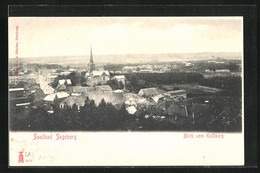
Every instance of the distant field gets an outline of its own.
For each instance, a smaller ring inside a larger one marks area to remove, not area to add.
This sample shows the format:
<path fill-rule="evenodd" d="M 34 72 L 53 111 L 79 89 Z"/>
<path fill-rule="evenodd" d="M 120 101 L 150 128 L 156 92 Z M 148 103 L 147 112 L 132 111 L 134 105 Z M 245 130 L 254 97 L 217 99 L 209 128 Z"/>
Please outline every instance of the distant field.
<path fill-rule="evenodd" d="M 241 73 L 240 72 L 236 72 L 234 73 L 202 73 L 205 78 L 210 78 L 218 76 L 224 76 L 222 77 L 229 76 L 241 76 Z"/>
<path fill-rule="evenodd" d="M 188 92 L 201 92 L 214 93 L 222 91 L 221 89 L 217 88 L 204 86 L 196 84 L 184 84 L 178 85 L 180 84 L 176 84 L 172 85 L 162 85 L 162 88 L 168 90 L 174 90 L 178 89 L 185 90 Z"/>

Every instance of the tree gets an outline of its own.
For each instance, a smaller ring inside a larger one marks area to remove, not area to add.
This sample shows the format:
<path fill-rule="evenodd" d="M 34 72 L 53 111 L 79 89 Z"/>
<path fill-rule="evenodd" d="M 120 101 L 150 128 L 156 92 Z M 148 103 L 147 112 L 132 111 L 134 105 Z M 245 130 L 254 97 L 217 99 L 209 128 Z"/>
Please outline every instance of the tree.
<path fill-rule="evenodd" d="M 103 67 L 104 69 L 105 70 L 112 71 L 116 72 L 114 71 L 121 71 L 124 65 L 122 64 L 108 64 Z"/>
<path fill-rule="evenodd" d="M 86 71 L 82 71 L 81 74 L 81 76 L 85 76 L 86 75 Z"/>
<path fill-rule="evenodd" d="M 238 71 L 239 70 L 239 66 L 237 64 L 233 63 L 229 63 L 227 66 L 227 70 L 228 69 L 231 71 Z"/>
<path fill-rule="evenodd" d="M 67 77 L 71 80 L 72 86 L 76 86 L 76 85 L 80 84 L 80 74 L 76 72 L 71 72 L 73 73 L 70 73 Z"/>
<path fill-rule="evenodd" d="M 121 123 L 120 121 L 121 127 L 125 122 L 125 120 L 126 122 L 128 117 L 129 117 L 128 111 L 127 113 L 126 105 L 123 103 L 118 113 L 120 118 Z"/>
<path fill-rule="evenodd" d="M 119 82 L 115 79 L 111 79 L 113 80 L 108 81 L 108 85 L 114 90 L 119 89 L 123 89 L 124 87 L 123 83 L 120 81 Z"/>
<path fill-rule="evenodd" d="M 59 100 L 57 95 L 56 93 L 53 103 L 53 110 L 55 114 L 58 114 L 60 112 L 59 105 Z"/>
<path fill-rule="evenodd" d="M 106 105 L 107 105 L 104 99 L 104 97 L 99 104 L 98 107 L 98 108 L 100 112 L 101 113 L 105 113 L 106 111 Z"/>
<path fill-rule="evenodd" d="M 124 83 L 123 85 L 122 81 L 119 81 L 118 84 L 118 89 L 123 89 L 124 87 Z"/>

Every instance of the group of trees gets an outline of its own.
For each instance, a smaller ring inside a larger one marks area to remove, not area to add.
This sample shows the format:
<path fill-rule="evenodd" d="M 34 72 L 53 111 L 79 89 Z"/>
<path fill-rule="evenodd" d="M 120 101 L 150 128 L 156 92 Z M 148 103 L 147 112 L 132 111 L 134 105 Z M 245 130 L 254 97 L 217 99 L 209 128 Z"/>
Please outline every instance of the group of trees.
<path fill-rule="evenodd" d="M 191 83 L 195 83 L 206 86 L 218 88 L 226 90 L 233 93 L 239 94 L 239 92 L 241 96 L 242 81 L 240 76 L 217 76 L 209 78 L 204 78 L 203 74 L 196 73 L 176 72 L 173 72 L 169 73 L 129 73 L 125 74 L 126 78 L 128 82 L 127 87 L 127 89 L 137 90 L 143 87 L 143 88 L 156 86 L 166 84 L 178 84 Z"/>
<path fill-rule="evenodd" d="M 173 110 L 175 115 L 169 115 L 166 113 L 159 113 L 159 115 L 163 115 L 167 118 L 161 119 L 157 119 L 150 116 L 149 118 L 145 118 L 145 115 L 157 115 L 155 114 L 151 114 L 150 110 L 141 111 L 139 115 L 139 125 L 142 126 L 142 130 L 163 130 L 186 131 L 203 131 L 226 132 L 238 132 L 242 130 L 242 125 L 241 100 L 233 97 L 213 96 L 210 100 L 210 104 L 200 103 L 197 99 L 187 101 L 183 101 L 186 103 L 181 103 L 181 105 L 186 105 L 188 116 L 184 114 L 178 114 L 178 109 Z M 203 101 L 206 98 L 202 98 Z M 152 113 L 155 113 L 154 110 Z"/>
<path fill-rule="evenodd" d="M 106 130 L 125 130 L 125 123 L 131 119 L 131 116 L 128 115 L 125 105 L 122 105 L 121 109 L 117 110 L 111 103 L 106 103 L 103 99 L 97 107 L 95 102 L 87 97 L 84 106 L 80 107 L 78 111 L 78 107 L 75 103 L 72 107 L 66 106 L 63 109 L 59 108 L 58 103 L 54 101 L 53 110 L 54 112 L 51 114 L 47 113 L 47 109 L 43 107 L 22 109 L 16 109 L 14 106 L 11 110 L 11 119 L 10 124 L 11 130 L 27 130 L 52 131 L 81 130 L 99 131 Z"/>
<path fill-rule="evenodd" d="M 137 81 L 138 79 L 143 80 L 157 84 L 164 84 L 183 83 L 191 83 L 196 82 L 204 78 L 202 74 L 196 73 L 178 72 L 171 72 L 167 73 L 130 73 L 125 74 L 126 78 L 134 84 L 138 82 Z"/>
<path fill-rule="evenodd" d="M 123 75 L 125 75 L 127 80 L 126 87 L 129 91 L 136 92 L 143 88 L 153 87 L 157 87 L 166 84 L 174 84 L 193 83 L 197 83 L 203 79 L 204 79 L 203 75 L 198 73 L 177 72 L 176 72 L 171 72 L 167 73 L 127 73 Z"/>
<path fill-rule="evenodd" d="M 241 131 L 242 126 L 241 105 L 241 100 L 228 97 L 217 96 L 211 99 L 209 105 L 200 104 L 195 100 L 189 103 L 185 101 L 186 107 L 187 105 L 188 116 L 179 114 L 177 119 L 172 115 L 158 113 L 161 117 L 163 115 L 167 117 L 163 119 L 157 119 L 151 116 L 156 115 L 158 111 L 152 111 L 152 109 L 142 108 L 138 108 L 138 114 L 134 115 L 129 115 L 124 104 L 122 106 L 118 111 L 111 103 L 107 103 L 103 100 L 97 105 L 87 97 L 84 105 L 78 109 L 78 107 L 75 103 L 72 107 L 66 106 L 62 109 L 58 107 L 58 102 L 54 102 L 53 107 L 53 114 L 48 114 L 46 108 L 42 107 L 34 108 L 26 108 L 28 109 L 21 108 L 17 109 L 15 106 L 11 108 L 10 117 L 10 128 L 14 131 L 61 131 L 69 131 L 73 130 L 84 131 L 122 131 L 131 130 L 135 131 L 142 130 L 176 130 L 178 131 L 183 130 L 187 131 L 191 130 L 206 131 Z M 150 117 L 146 119 L 145 115 L 150 115 Z"/>
<path fill-rule="evenodd" d="M 205 78 L 199 81 L 200 86 L 201 85 L 218 88 L 222 89 L 226 91 L 228 95 L 234 95 L 241 96 L 242 92 L 242 80 L 240 76 L 214 76 L 216 77 L 206 78 Z"/>
<path fill-rule="evenodd" d="M 139 79 L 137 74 L 131 73 L 133 74 L 128 74 L 126 78 L 127 82 L 126 80 L 126 89 L 130 91 L 130 92 L 134 92 L 136 93 L 140 91 L 140 89 L 144 88 L 155 87 L 158 85 L 156 84 L 151 82 L 147 82 L 149 81 Z"/>
<path fill-rule="evenodd" d="M 226 96 L 213 95 L 209 96 L 202 96 L 198 98 L 190 99 L 188 103 L 186 103 L 189 115 L 194 116 L 194 118 L 193 122 L 191 126 L 194 130 L 198 130 L 203 129 L 207 131 L 241 131 L 242 129 L 242 109 L 241 111 L 242 105 L 241 98 L 238 97 L 240 96 Z M 199 101 L 200 99 L 204 100 L 208 100 L 208 104 Z"/>
<path fill-rule="evenodd" d="M 103 69 L 105 70 L 112 71 L 121 71 L 125 65 L 123 64 L 106 64 L 108 65 L 104 65 Z"/>
<path fill-rule="evenodd" d="M 222 63 L 209 62 L 205 61 L 201 61 L 199 62 L 194 62 L 194 66 L 190 67 L 185 67 L 188 68 L 189 68 L 195 71 L 199 71 L 203 72 L 207 69 L 213 72 L 215 72 L 216 70 L 223 69 L 227 69 L 231 71 L 229 72 L 239 72 L 241 70 L 239 64 L 238 66 L 238 62 L 234 61 L 236 62 L 231 61 Z"/>

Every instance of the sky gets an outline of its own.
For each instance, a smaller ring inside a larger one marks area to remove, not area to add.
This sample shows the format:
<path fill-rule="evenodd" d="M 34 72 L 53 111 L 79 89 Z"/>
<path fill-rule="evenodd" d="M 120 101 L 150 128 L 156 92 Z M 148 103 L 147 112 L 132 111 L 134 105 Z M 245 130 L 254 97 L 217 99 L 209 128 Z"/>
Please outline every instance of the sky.
<path fill-rule="evenodd" d="M 243 17 L 9 17 L 9 58 L 14 58 L 16 55 L 16 49 L 18 49 L 18 56 L 23 58 L 30 57 L 60 56 L 81 55 L 89 55 L 91 46 L 94 55 L 133 54 L 189 53 L 210 52 L 243 52 Z M 16 26 L 19 27 L 16 33 Z M 18 46 L 15 45 L 18 40 Z M 19 39 L 16 41 L 16 37 Z"/>

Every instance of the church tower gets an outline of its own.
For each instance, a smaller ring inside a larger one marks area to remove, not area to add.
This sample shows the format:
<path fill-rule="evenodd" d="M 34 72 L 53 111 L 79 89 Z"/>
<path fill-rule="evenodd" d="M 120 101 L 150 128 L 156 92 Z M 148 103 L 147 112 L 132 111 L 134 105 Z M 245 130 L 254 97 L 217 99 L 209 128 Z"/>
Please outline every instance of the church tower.
<path fill-rule="evenodd" d="M 90 47 L 90 55 L 89 68 L 89 73 L 91 73 L 94 69 L 94 65 L 92 51 L 92 47 Z"/>

